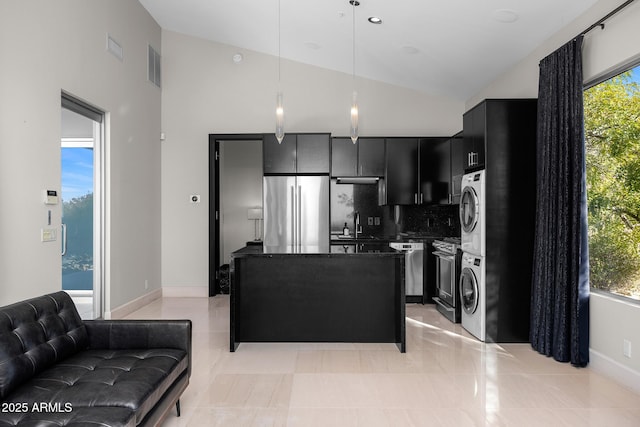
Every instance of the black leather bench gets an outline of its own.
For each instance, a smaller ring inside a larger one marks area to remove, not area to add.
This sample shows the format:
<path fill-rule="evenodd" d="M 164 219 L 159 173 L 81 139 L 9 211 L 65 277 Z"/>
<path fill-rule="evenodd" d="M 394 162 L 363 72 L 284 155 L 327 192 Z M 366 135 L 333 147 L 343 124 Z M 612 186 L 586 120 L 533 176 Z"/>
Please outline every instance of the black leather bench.
<path fill-rule="evenodd" d="M 82 321 L 70 296 L 63 291 L 0 307 L 0 426 L 150 426 L 159 424 L 174 406 L 179 414 L 179 398 L 188 385 L 191 369 L 191 320 L 104 320 Z"/>

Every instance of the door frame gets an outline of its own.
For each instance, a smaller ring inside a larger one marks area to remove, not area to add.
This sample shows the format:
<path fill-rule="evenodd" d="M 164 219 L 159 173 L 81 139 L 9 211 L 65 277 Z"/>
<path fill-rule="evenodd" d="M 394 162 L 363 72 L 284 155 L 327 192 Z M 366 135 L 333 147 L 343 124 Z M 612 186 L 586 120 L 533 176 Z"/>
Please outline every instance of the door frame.
<path fill-rule="evenodd" d="M 219 281 L 220 273 L 220 257 L 221 253 L 220 246 L 220 225 L 221 221 L 220 214 L 220 202 L 221 198 L 220 183 L 220 144 L 222 141 L 245 140 L 256 140 L 263 141 L 264 134 L 209 134 L 209 239 L 209 278 L 208 295 L 210 297 L 220 294 L 220 285 Z"/>

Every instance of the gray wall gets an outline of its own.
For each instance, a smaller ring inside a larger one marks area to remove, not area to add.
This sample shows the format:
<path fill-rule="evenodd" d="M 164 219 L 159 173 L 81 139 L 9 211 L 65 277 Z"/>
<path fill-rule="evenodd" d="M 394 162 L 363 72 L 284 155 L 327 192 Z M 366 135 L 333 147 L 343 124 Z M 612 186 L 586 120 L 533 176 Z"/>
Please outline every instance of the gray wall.
<path fill-rule="evenodd" d="M 0 79 L 0 305 L 61 289 L 60 243 L 41 243 L 39 232 L 46 223 L 47 208 L 42 202 L 42 190 L 48 189 L 60 190 L 61 89 L 106 111 L 109 131 L 106 143 L 110 173 L 107 178 L 110 198 L 107 202 L 107 251 L 108 265 L 105 303 L 107 312 L 146 293 L 143 282 L 148 279 L 150 290 L 160 288 L 160 146 L 159 142 L 161 97 L 160 90 L 147 81 L 147 43 L 160 49 L 161 29 L 138 2 L 127 0 L 94 1 L 79 0 L 39 1 L 2 1 L 0 17 L 0 55 L 2 62 Z M 107 32 L 124 47 L 124 60 L 120 61 L 105 50 Z M 60 204 L 53 208 L 53 224 L 60 225 Z"/>

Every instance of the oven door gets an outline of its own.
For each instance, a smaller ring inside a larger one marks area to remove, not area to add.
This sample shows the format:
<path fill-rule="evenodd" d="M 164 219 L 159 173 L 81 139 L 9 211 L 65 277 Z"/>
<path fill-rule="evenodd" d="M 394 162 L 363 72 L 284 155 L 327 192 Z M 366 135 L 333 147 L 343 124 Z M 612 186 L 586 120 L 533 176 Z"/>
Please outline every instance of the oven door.
<path fill-rule="evenodd" d="M 440 251 L 434 251 L 433 253 L 436 257 L 436 285 L 439 298 L 450 306 L 455 307 L 455 300 L 454 296 L 456 291 L 455 264 L 455 255 Z"/>

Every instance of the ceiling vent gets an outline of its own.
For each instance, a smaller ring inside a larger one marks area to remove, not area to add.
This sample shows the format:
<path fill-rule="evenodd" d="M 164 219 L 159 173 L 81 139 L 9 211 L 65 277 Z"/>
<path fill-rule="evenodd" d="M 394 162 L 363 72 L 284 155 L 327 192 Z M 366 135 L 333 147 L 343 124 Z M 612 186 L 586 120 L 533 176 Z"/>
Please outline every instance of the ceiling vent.
<path fill-rule="evenodd" d="M 117 42 L 108 34 L 107 35 L 107 50 L 115 56 L 121 61 L 123 61 L 123 49 L 121 45 Z"/>
<path fill-rule="evenodd" d="M 150 45 L 148 47 L 148 80 L 155 84 L 159 89 L 161 86 L 161 58 L 159 53 Z"/>

